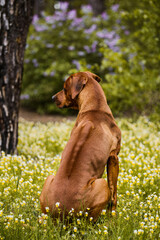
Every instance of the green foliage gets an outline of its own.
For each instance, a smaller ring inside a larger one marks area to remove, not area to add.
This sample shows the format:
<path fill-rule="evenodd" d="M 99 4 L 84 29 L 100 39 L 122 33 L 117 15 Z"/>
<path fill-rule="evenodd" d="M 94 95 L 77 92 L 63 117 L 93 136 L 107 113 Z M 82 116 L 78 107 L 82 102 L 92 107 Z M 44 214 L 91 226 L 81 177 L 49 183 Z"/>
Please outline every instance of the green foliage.
<path fill-rule="evenodd" d="M 118 201 L 117 212 L 108 213 L 107 208 L 103 210 L 96 224 L 93 224 L 93 220 L 88 217 L 86 211 L 83 216 L 82 212 L 76 217 L 72 217 L 72 223 L 61 222 L 58 218 L 54 224 L 49 215 L 42 214 L 40 209 L 39 198 L 44 182 L 47 176 L 53 174 L 55 175 L 60 163 L 60 155 L 69 137 L 73 122 L 51 123 L 44 124 L 36 123 L 29 123 L 24 121 L 20 122 L 19 141 L 18 149 L 20 156 L 14 156 L 1 154 L 0 161 L 0 174 L 1 178 L 0 185 L 0 239 L 43 239 L 47 240 L 54 239 L 108 239 L 112 240 L 116 239 L 159 239 L 160 227 L 160 194 L 159 187 L 160 183 L 159 176 L 160 167 L 159 163 L 160 153 L 160 127 L 159 123 L 155 124 L 151 122 L 146 118 L 141 118 L 134 122 L 131 120 L 121 119 L 117 119 L 117 122 L 122 131 L 122 147 L 119 155 L 120 171 L 118 181 Z M 103 176 L 107 180 L 106 171 Z"/>
<path fill-rule="evenodd" d="M 62 88 L 65 79 L 72 73 L 82 70 L 89 70 L 98 73 L 102 58 L 102 55 L 99 51 L 100 44 L 106 42 L 105 45 L 114 50 L 118 38 L 115 32 L 107 30 L 108 23 L 106 20 L 108 15 L 104 14 L 103 16 L 95 17 L 94 18 L 90 6 L 82 7 L 81 10 L 81 17 L 77 16 L 76 10 L 68 11 L 68 3 L 63 3 L 60 9 L 55 11 L 53 16 L 44 15 L 43 18 L 39 19 L 35 16 L 34 17 L 28 38 L 25 59 L 22 102 L 23 104 L 39 111 L 40 112 L 44 111 L 47 112 L 59 111 L 51 101 L 51 96 Z M 110 44 L 114 38 L 114 43 Z"/>
<path fill-rule="evenodd" d="M 140 113 L 142 112 L 146 114 L 150 113 L 158 108 L 159 102 L 159 78 L 154 72 L 142 67 L 137 56 L 129 57 L 125 52 L 125 48 L 121 48 L 122 52 L 118 52 L 113 54 L 113 52 L 108 49 L 102 47 L 99 51 L 103 51 L 104 57 L 103 62 L 102 60 L 101 69 L 105 72 L 107 68 L 109 71 L 105 73 L 106 82 L 102 84 L 103 89 L 107 97 L 109 105 L 113 110 L 115 114 L 126 113 L 130 112 L 135 113 Z"/>
<path fill-rule="evenodd" d="M 105 76 L 107 83 L 103 85 L 105 91 L 109 96 L 109 100 L 112 107 L 115 111 L 125 112 L 129 110 L 132 112 L 156 113 L 160 113 L 160 67 L 159 69 L 160 63 L 160 24 L 159 20 L 160 10 L 160 2 L 156 0 L 152 1 L 143 0 L 141 1 L 124 1 L 110 1 L 110 3 L 119 3 L 113 6 L 117 6 L 118 10 L 110 6 L 110 19 L 111 25 L 115 27 L 120 37 L 119 43 L 120 51 L 114 54 L 104 46 L 101 50 L 104 54 L 104 58 L 101 66 L 102 70 L 111 68 L 111 71 L 106 74 Z"/>
<path fill-rule="evenodd" d="M 119 2 L 110 0 L 108 2 L 107 13 L 94 17 L 90 6 L 83 7 L 79 10 L 79 14 L 74 10 L 69 11 L 67 3 L 61 3 L 61 8 L 55 11 L 53 16 L 44 15 L 40 20 L 34 17 L 32 26 L 31 26 L 25 58 L 25 67 L 24 71 L 22 104 L 40 112 L 53 112 L 66 113 L 66 111 L 61 111 L 54 106 L 51 102 L 51 96 L 58 91 L 63 88 L 63 82 L 69 75 L 78 71 L 89 70 L 99 75 L 103 81 L 101 84 L 107 97 L 108 102 L 114 114 L 119 115 L 128 113 L 149 114 L 158 119 L 160 112 L 160 52 L 159 48 L 160 42 L 160 24 L 159 20 L 160 10 L 160 4 L 158 0 L 152 1 L 145 0 L 132 2 L 124 0 Z"/>

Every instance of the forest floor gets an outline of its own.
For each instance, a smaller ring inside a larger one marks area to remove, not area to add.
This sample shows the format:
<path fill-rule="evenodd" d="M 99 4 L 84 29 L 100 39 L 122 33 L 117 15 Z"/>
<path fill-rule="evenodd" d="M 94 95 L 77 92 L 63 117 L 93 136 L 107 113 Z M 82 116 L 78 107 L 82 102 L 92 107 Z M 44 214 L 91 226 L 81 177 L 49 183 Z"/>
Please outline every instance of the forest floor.
<path fill-rule="evenodd" d="M 60 122 L 66 119 L 71 120 L 75 120 L 76 117 L 74 116 L 68 116 L 54 115 L 50 115 L 46 114 L 42 115 L 35 112 L 30 111 L 23 108 L 21 108 L 19 113 L 19 117 L 20 119 L 22 118 L 26 120 L 26 121 L 41 122 L 41 123 L 54 122 L 60 121 Z"/>

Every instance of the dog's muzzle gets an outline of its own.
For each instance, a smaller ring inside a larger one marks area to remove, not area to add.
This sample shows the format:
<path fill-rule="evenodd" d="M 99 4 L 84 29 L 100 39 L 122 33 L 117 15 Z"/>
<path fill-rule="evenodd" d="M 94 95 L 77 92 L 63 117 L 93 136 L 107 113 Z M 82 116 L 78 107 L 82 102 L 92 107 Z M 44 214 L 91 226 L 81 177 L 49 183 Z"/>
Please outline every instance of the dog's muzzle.
<path fill-rule="evenodd" d="M 55 102 L 56 98 L 56 95 L 53 95 L 52 97 L 52 101 Z"/>

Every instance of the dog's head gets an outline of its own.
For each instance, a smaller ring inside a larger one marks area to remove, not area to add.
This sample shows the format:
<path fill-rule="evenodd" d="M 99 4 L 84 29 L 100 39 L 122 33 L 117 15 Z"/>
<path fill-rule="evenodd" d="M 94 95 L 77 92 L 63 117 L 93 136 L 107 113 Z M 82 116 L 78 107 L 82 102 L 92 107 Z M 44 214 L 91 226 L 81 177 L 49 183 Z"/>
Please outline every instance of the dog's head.
<path fill-rule="evenodd" d="M 73 74 L 65 81 L 63 90 L 62 90 L 56 94 L 52 97 L 53 101 L 56 103 L 57 107 L 62 108 L 69 108 L 78 109 L 78 100 L 77 102 L 78 96 L 82 90 L 83 90 L 89 79 L 93 79 L 94 82 L 95 80 L 99 83 L 101 79 L 96 75 L 88 71 L 84 72 L 80 72 Z"/>

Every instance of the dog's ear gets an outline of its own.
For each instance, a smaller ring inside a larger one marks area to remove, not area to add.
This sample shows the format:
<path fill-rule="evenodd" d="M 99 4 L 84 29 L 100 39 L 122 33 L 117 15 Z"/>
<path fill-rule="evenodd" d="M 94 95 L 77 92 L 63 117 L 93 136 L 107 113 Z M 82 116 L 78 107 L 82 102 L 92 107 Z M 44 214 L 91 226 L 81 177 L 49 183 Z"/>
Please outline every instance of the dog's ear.
<path fill-rule="evenodd" d="M 72 79 L 71 94 L 71 98 L 74 99 L 75 99 L 75 98 L 82 90 L 86 84 L 88 80 L 88 77 L 83 75 L 79 75 L 81 76 L 73 76 Z"/>
<path fill-rule="evenodd" d="M 101 78 L 97 75 L 88 71 L 84 72 L 86 73 L 96 80 L 98 82 L 102 81 L 101 80 Z"/>

